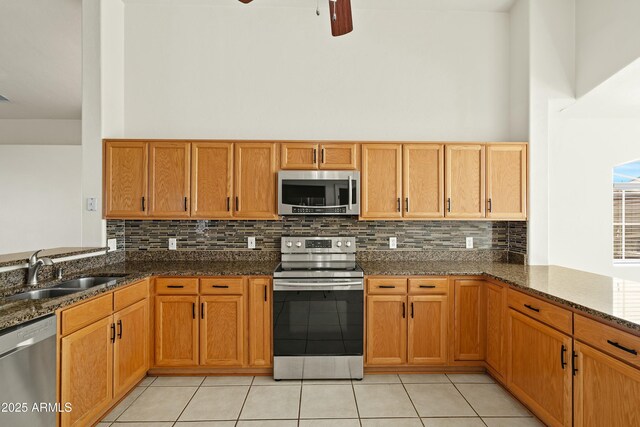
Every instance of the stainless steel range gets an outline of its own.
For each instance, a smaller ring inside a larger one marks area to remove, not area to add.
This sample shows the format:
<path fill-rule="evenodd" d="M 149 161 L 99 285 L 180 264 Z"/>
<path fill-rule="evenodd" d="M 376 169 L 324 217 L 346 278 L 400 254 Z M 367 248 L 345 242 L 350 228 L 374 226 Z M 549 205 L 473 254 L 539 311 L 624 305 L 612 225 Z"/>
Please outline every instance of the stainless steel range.
<path fill-rule="evenodd" d="M 355 262 L 356 250 L 355 237 L 283 237 L 281 245 L 282 261 L 274 273 L 273 323 L 274 329 L 274 379 L 321 379 L 350 378 L 361 379 L 363 375 L 364 291 L 363 271 Z"/>

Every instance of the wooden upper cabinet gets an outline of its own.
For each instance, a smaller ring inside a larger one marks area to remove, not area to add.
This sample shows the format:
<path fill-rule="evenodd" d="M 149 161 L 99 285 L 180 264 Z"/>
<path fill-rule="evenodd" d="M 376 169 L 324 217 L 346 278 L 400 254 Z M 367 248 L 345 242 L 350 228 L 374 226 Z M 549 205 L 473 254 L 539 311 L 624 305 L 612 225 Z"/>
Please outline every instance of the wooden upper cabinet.
<path fill-rule="evenodd" d="M 277 143 L 235 143 L 235 217 L 245 219 L 277 219 L 277 202 L 276 191 L 278 156 Z"/>
<path fill-rule="evenodd" d="M 602 426 L 633 427 L 640 425 L 640 405 L 638 405 L 638 396 L 640 396 L 640 371 L 597 350 L 587 345 L 574 341 L 574 349 L 577 359 L 577 371 L 574 378 L 574 427 L 595 427 Z"/>
<path fill-rule="evenodd" d="M 362 144 L 362 167 L 361 173 L 362 177 L 361 218 L 368 219 L 402 218 L 401 206 L 402 188 L 402 144 Z"/>
<path fill-rule="evenodd" d="M 198 366 L 198 346 L 199 342 L 198 329 L 198 323 L 196 319 L 198 296 L 156 296 L 155 301 L 155 361 L 157 366 Z"/>
<path fill-rule="evenodd" d="M 401 365 L 406 363 L 407 357 L 407 332 L 406 305 L 407 297 L 403 295 L 368 295 L 367 300 L 366 347 L 366 362 L 370 365 Z"/>
<path fill-rule="evenodd" d="M 318 144 L 304 143 L 281 143 L 281 169 L 292 169 L 297 170 L 314 169 L 318 169 Z"/>
<path fill-rule="evenodd" d="M 60 401 L 71 403 L 73 410 L 69 412 L 62 412 L 60 418 L 62 427 L 91 425 L 98 420 L 95 418 L 110 406 L 113 396 L 113 378 L 112 374 L 113 364 L 113 318 L 109 316 L 77 331 L 61 339 L 60 344 L 60 380 L 61 388 Z"/>
<path fill-rule="evenodd" d="M 149 207 L 148 202 L 148 143 L 144 142 L 124 141 L 104 141 L 104 175 L 103 179 L 104 191 L 104 214 L 106 218 L 139 218 L 147 216 Z"/>
<path fill-rule="evenodd" d="M 148 300 L 144 299 L 114 314 L 114 322 L 116 326 L 116 339 L 114 343 L 114 396 L 118 396 L 130 390 L 139 380 L 145 376 L 148 369 L 149 335 L 149 321 Z"/>
<path fill-rule="evenodd" d="M 403 188 L 404 218 L 440 218 L 444 216 L 444 146 L 437 144 L 404 144 L 403 149 Z"/>
<path fill-rule="evenodd" d="M 268 278 L 249 278 L 249 365 L 257 367 L 272 367 L 272 350 L 271 346 L 272 338 L 272 310 L 271 312 L 272 301 L 271 280 Z"/>
<path fill-rule="evenodd" d="M 420 295 L 408 297 L 408 362 L 415 365 L 446 364 L 447 360 L 449 306 L 448 305 L 448 295 Z"/>
<path fill-rule="evenodd" d="M 190 160 L 191 150 L 190 143 L 184 142 L 152 142 L 150 146 L 150 216 L 158 218 L 181 218 L 190 216 L 189 202 L 190 192 Z"/>
<path fill-rule="evenodd" d="M 485 146 L 478 144 L 446 145 L 446 176 L 445 180 L 446 206 L 446 217 L 455 218 L 485 218 Z"/>
<path fill-rule="evenodd" d="M 526 219 L 527 189 L 527 144 L 493 144 L 486 147 L 486 165 L 487 217 L 497 219 Z"/>
<path fill-rule="evenodd" d="M 245 358 L 244 334 L 245 302 L 243 295 L 218 295 L 214 296 L 200 296 L 200 314 L 201 318 L 200 337 L 200 364 L 208 366 L 243 366 Z"/>
<path fill-rule="evenodd" d="M 357 169 L 357 144 L 351 143 L 337 143 L 333 144 L 320 144 L 319 161 L 319 169 L 325 169 L 348 170 L 353 170 Z"/>
<path fill-rule="evenodd" d="M 506 359 L 504 356 L 506 345 L 505 334 L 507 298 L 507 287 L 492 283 L 486 283 L 486 352 L 485 359 L 487 363 L 499 376 L 504 377 L 505 373 L 505 365 Z"/>
<path fill-rule="evenodd" d="M 485 348 L 486 319 L 485 302 L 485 286 L 486 282 L 479 280 L 460 279 L 455 281 L 454 286 L 454 330 L 455 334 L 454 341 L 454 360 L 465 361 L 480 360 L 484 360 Z"/>
<path fill-rule="evenodd" d="M 191 218 L 231 218 L 233 214 L 232 192 L 233 186 L 233 143 L 193 142 L 191 146 L 192 154 L 191 177 Z"/>
<path fill-rule="evenodd" d="M 547 426 L 572 426 L 572 375 L 571 358 L 572 338 L 512 309 L 508 309 L 508 345 L 507 384 L 510 391 L 531 409 Z M 617 425 L 606 422 L 598 425 Z M 604 392 L 598 385 L 599 392 Z"/>

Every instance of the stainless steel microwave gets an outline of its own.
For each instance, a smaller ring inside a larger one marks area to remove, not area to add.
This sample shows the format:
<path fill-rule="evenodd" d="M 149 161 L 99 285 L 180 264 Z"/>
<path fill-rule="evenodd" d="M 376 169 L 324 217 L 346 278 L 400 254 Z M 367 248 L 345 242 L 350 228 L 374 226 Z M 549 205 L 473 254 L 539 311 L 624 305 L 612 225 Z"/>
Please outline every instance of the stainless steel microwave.
<path fill-rule="evenodd" d="M 360 215 L 360 171 L 278 171 L 278 215 Z"/>

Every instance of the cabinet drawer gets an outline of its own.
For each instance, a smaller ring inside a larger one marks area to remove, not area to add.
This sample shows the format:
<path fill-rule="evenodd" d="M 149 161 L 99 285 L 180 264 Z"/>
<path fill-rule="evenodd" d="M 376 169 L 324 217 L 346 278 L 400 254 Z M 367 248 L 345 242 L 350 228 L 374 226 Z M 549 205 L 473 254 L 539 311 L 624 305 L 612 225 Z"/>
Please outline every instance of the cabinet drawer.
<path fill-rule="evenodd" d="M 146 278 L 145 280 L 138 282 L 120 290 L 116 290 L 114 293 L 114 311 L 118 311 L 148 297 L 148 281 Z"/>
<path fill-rule="evenodd" d="M 170 294 L 174 295 L 179 294 L 198 294 L 198 278 L 168 278 L 159 278 L 155 279 L 156 294 Z"/>
<path fill-rule="evenodd" d="M 567 334 L 572 334 L 572 313 L 569 311 L 520 292 L 508 289 L 508 305 L 521 312 L 527 315 L 551 326 Z"/>
<path fill-rule="evenodd" d="M 216 294 L 218 295 L 222 294 L 227 295 L 240 295 L 244 294 L 244 288 L 243 279 L 240 277 L 231 278 L 225 277 L 227 278 L 202 278 L 200 281 L 200 293 L 206 295 Z"/>
<path fill-rule="evenodd" d="M 94 298 L 86 302 L 62 311 L 61 316 L 61 333 L 63 336 L 69 334 L 112 314 L 113 308 L 113 293 Z"/>
<path fill-rule="evenodd" d="M 575 314 L 574 337 L 579 340 L 591 345 L 594 347 L 630 363 L 640 368 L 640 337 L 636 336 L 582 316 Z"/>
<path fill-rule="evenodd" d="M 423 278 L 410 279 L 408 280 L 409 290 L 409 294 L 443 294 L 448 292 L 448 279 L 445 277 L 427 277 Z"/>
<path fill-rule="evenodd" d="M 406 294 L 407 290 L 407 278 L 388 277 L 390 278 L 373 278 L 367 279 L 367 287 L 368 293 L 373 294 Z"/>

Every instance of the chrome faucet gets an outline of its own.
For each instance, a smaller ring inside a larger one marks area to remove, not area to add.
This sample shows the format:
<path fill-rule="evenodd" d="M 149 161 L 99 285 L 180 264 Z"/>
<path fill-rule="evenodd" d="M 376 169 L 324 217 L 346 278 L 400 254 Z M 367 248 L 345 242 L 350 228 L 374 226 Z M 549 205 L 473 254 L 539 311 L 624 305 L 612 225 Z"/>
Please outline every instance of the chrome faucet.
<path fill-rule="evenodd" d="M 34 286 L 38 284 L 37 275 L 41 267 L 44 265 L 50 266 L 54 264 L 50 258 L 46 257 L 39 258 L 38 255 L 42 250 L 38 250 L 31 255 L 29 259 L 28 266 L 28 278 L 27 282 L 29 286 Z"/>

